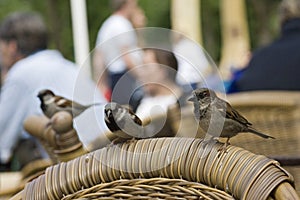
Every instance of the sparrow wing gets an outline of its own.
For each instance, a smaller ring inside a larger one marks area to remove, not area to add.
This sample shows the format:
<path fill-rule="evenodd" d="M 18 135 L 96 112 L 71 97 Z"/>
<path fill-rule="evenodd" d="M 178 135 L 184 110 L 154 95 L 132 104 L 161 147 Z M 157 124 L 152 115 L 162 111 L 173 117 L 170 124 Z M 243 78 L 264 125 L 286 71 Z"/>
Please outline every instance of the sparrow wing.
<path fill-rule="evenodd" d="M 70 105 L 76 109 L 80 110 L 84 110 L 92 106 L 93 105 L 87 105 L 87 106 L 80 104 L 76 102 L 74 102 Z"/>
<path fill-rule="evenodd" d="M 105 111 L 105 122 L 107 126 L 112 132 L 119 131 L 120 129 L 116 122 L 115 121 L 112 110 L 110 109 L 112 108 L 106 108 Z"/>
<path fill-rule="evenodd" d="M 77 117 L 79 115 L 89 107 L 90 106 L 85 106 L 73 101 L 67 99 L 63 97 L 57 96 L 55 97 L 55 102 L 57 106 L 57 109 L 61 111 L 66 111 L 70 113 L 75 117 Z"/>
<path fill-rule="evenodd" d="M 236 110 L 227 102 L 222 100 L 222 102 L 214 104 L 218 107 L 217 108 L 221 114 L 225 117 L 239 122 L 247 126 L 251 126 L 252 124 Z"/>
<path fill-rule="evenodd" d="M 131 126 L 135 127 L 136 124 L 140 126 L 142 126 L 142 122 L 139 117 L 135 115 L 135 113 L 131 110 L 127 108 L 122 106 L 115 103 L 110 103 L 105 106 L 105 121 L 107 125 L 112 132 L 115 131 L 125 129 L 130 129 L 130 125 Z M 133 131 L 137 132 L 136 130 Z"/>
<path fill-rule="evenodd" d="M 133 121 L 137 124 L 141 126 L 142 126 L 142 122 L 140 118 L 130 109 L 128 109 L 128 113 L 129 113 Z"/>
<path fill-rule="evenodd" d="M 65 108 L 69 108 L 73 107 L 79 109 L 85 109 L 91 106 L 92 105 L 86 106 L 85 106 L 74 101 L 72 101 L 63 97 L 59 96 L 55 96 L 55 102 L 58 107 Z"/>
<path fill-rule="evenodd" d="M 72 102 L 70 100 L 66 99 L 63 97 L 59 96 L 55 96 L 55 101 L 54 101 L 58 107 L 63 108 L 73 107 L 72 106 Z"/>

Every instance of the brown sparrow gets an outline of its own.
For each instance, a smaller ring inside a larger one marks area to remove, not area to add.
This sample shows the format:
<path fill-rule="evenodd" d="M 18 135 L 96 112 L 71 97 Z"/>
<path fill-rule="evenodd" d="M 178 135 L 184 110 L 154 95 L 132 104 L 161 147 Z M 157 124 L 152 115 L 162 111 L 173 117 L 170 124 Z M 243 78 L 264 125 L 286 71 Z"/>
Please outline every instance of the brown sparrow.
<path fill-rule="evenodd" d="M 276 139 L 273 137 L 259 132 L 253 128 L 251 123 L 237 111 L 227 102 L 222 99 L 218 98 L 215 92 L 206 88 L 200 88 L 192 91 L 192 97 L 189 98 L 188 101 L 192 101 L 194 104 L 194 113 L 196 118 L 199 122 L 199 126 L 209 135 L 213 137 L 222 137 L 227 138 L 225 145 L 225 149 L 229 143 L 229 139 L 234 136 L 241 132 L 248 132 L 253 133 L 261 137 L 266 138 L 271 138 Z"/>
<path fill-rule="evenodd" d="M 90 107 L 96 105 L 100 105 L 100 103 L 96 104 L 88 105 L 82 105 L 76 102 L 72 101 L 60 96 L 56 96 L 51 90 L 46 89 L 40 91 L 37 96 L 40 100 L 41 101 L 41 105 L 40 106 L 43 112 L 48 118 L 52 118 L 52 116 L 56 113 L 60 111 L 66 111 L 70 113 L 73 117 L 76 117 Z"/>
<path fill-rule="evenodd" d="M 108 128 L 121 139 L 127 140 L 131 138 L 139 138 L 143 137 L 143 131 L 142 122 L 138 116 L 136 116 L 134 112 L 128 108 L 125 107 L 113 102 L 106 104 L 104 111 L 105 117 L 105 122 Z"/>

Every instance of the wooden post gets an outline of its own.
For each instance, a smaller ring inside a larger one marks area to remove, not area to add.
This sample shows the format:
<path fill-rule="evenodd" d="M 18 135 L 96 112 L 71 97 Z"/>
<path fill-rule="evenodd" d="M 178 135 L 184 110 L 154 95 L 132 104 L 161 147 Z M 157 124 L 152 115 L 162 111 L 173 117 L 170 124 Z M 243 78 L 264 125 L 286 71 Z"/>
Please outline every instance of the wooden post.
<path fill-rule="evenodd" d="M 220 67 L 221 73 L 224 79 L 227 80 L 231 78 L 231 73 L 233 69 L 241 68 L 248 62 L 249 56 L 250 42 L 248 29 L 248 25 L 246 17 L 245 2 L 244 0 L 222 0 L 220 8 L 221 10 L 221 20 L 222 42 L 221 56 Z"/>
<path fill-rule="evenodd" d="M 89 45 L 88 29 L 86 2 L 85 0 L 70 0 L 72 19 L 73 38 L 74 44 L 75 60 L 77 65 L 81 67 L 82 67 L 81 72 L 85 74 L 89 77 L 91 77 L 91 62 L 89 54 L 90 54 Z"/>
<path fill-rule="evenodd" d="M 172 0 L 171 3 L 171 17 L 172 29 L 179 32 L 201 44 L 202 44 L 202 40 L 200 14 L 200 0 L 185 0 L 187 1 L 179 0 Z"/>

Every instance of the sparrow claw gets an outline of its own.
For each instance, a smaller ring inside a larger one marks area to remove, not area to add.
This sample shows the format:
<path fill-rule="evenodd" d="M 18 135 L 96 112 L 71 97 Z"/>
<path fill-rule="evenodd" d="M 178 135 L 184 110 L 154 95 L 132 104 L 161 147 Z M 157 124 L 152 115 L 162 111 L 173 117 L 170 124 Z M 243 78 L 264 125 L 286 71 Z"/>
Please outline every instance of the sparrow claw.
<path fill-rule="evenodd" d="M 113 140 L 112 140 L 111 144 L 114 145 L 121 143 L 125 143 L 125 142 L 134 140 L 134 138 L 131 139 L 118 137 L 116 138 Z"/>
<path fill-rule="evenodd" d="M 136 141 L 136 138 L 133 137 L 133 138 L 127 140 L 126 142 L 130 144 Z"/>
<path fill-rule="evenodd" d="M 205 149 L 207 146 L 207 145 L 212 144 L 214 144 L 218 141 L 213 137 L 208 138 L 210 139 L 204 138 L 202 142 L 201 148 Z"/>
<path fill-rule="evenodd" d="M 230 138 L 227 138 L 226 142 L 222 145 L 223 146 L 219 148 L 218 151 L 219 152 L 221 153 L 218 155 L 218 159 L 219 158 L 221 154 L 226 153 L 228 153 L 227 148 L 229 144 L 230 146 L 230 141 L 229 143 Z"/>
<path fill-rule="evenodd" d="M 108 148 L 109 148 L 113 147 L 115 144 L 113 142 L 113 141 L 106 146 Z"/>
<path fill-rule="evenodd" d="M 112 139 L 111 146 L 115 145 L 119 143 L 122 143 L 121 138 L 115 138 L 113 141 Z"/>
<path fill-rule="evenodd" d="M 223 153 L 227 153 L 227 145 L 225 144 L 221 146 L 218 150 L 218 152 Z"/>

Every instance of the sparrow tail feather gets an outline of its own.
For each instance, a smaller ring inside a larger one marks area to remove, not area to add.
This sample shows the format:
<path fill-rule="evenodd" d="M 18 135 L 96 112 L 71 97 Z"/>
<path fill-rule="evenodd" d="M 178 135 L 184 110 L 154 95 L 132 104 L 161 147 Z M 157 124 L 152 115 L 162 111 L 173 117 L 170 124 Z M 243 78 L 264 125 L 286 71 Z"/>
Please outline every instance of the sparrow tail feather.
<path fill-rule="evenodd" d="M 248 127 L 248 131 L 255 134 L 259 136 L 267 139 L 270 138 L 275 139 L 275 137 L 262 133 L 258 131 L 251 127 Z"/>

